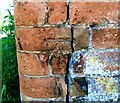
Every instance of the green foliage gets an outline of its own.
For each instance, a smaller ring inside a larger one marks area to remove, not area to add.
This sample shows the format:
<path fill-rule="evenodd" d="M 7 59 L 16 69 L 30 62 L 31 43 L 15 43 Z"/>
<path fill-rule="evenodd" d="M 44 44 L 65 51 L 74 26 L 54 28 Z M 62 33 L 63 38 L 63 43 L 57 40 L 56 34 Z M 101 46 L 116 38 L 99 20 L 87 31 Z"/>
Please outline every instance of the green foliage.
<path fill-rule="evenodd" d="M 14 19 L 14 17 L 11 13 L 9 9 L 6 11 L 8 11 L 8 15 L 4 16 L 3 26 L 2 27 L 2 31 L 8 35 L 9 36 L 10 35 L 14 35 L 15 33 Z"/>
<path fill-rule="evenodd" d="M 7 36 L 7 37 L 2 38 L 2 89 L 1 94 L 2 98 L 2 102 L 7 102 L 18 103 L 20 99 L 19 96 L 20 92 L 19 91 L 19 82 L 17 63 L 16 53 L 15 36 L 15 31 L 14 20 L 14 16 L 11 14 L 10 10 L 6 10 L 8 11 L 8 16 L 7 14 L 4 18 L 4 20 L 2 28 L 2 32 L 8 35 Z"/>

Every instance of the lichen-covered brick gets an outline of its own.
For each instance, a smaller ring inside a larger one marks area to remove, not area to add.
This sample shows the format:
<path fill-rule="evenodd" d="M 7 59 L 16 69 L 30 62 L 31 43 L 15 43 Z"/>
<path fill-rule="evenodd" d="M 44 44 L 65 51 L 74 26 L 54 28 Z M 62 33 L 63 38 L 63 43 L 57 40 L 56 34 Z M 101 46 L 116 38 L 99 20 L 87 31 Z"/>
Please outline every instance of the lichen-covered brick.
<path fill-rule="evenodd" d="M 55 2 L 51 0 L 51 1 L 48 2 L 48 13 L 49 11 L 48 15 L 49 15 L 48 19 L 48 23 L 52 24 L 63 23 L 67 20 L 67 6 L 66 2 L 62 2 L 58 1 L 60 2 Z"/>
<path fill-rule="evenodd" d="M 18 52 L 17 55 L 18 60 L 18 64 L 19 72 L 25 75 L 34 76 L 40 76 L 49 75 L 48 60 L 48 54 L 47 53 L 33 54 L 22 53 Z"/>
<path fill-rule="evenodd" d="M 118 2 L 71 2 L 70 5 L 70 24 L 88 24 L 92 25 L 91 24 L 112 23 L 117 23 L 118 21 Z"/>
<path fill-rule="evenodd" d="M 51 51 L 57 49 L 63 50 L 66 51 L 71 51 L 71 46 L 70 42 L 71 38 L 71 34 L 70 29 L 66 28 L 17 28 L 16 30 L 16 34 L 17 42 L 20 42 L 17 44 L 22 45 L 18 47 L 19 50 L 24 49 L 22 50 L 33 51 Z M 22 48 L 19 48 L 20 47 Z"/>
<path fill-rule="evenodd" d="M 63 97 L 63 99 L 66 95 L 66 89 L 67 91 L 66 86 L 67 85 L 63 82 L 65 81 L 61 82 L 61 79 L 56 77 L 54 78 L 55 77 L 50 77 L 34 78 L 30 78 L 24 77 L 24 76 L 20 74 L 20 89 L 23 94 L 30 97 L 37 98 L 56 98 Z"/>
<path fill-rule="evenodd" d="M 115 48 L 119 47 L 120 43 L 119 41 L 120 37 L 118 30 L 119 29 L 111 28 L 105 28 L 101 29 L 97 29 L 93 30 L 92 35 L 92 44 L 93 48 L 97 49 L 102 48 Z"/>
<path fill-rule="evenodd" d="M 74 50 L 76 51 L 81 49 L 85 49 L 88 48 L 89 40 L 89 33 L 87 29 L 79 28 L 74 28 L 74 32 L 73 30 L 74 34 L 73 33 L 74 37 Z"/>
<path fill-rule="evenodd" d="M 14 7 L 15 7 L 14 13 L 15 17 L 15 25 L 18 26 L 27 26 L 36 25 L 40 25 L 44 24 L 45 20 L 45 2 L 16 2 Z"/>
<path fill-rule="evenodd" d="M 108 52 L 100 53 L 98 59 L 99 57 L 100 62 L 102 62 L 106 64 L 105 70 L 108 70 L 112 72 L 112 71 L 119 70 L 120 58 L 119 60 L 120 52 L 118 51 L 114 52 L 116 51 L 112 52 Z"/>
<path fill-rule="evenodd" d="M 79 75 L 84 76 L 85 67 L 86 63 L 85 65 L 86 60 L 85 62 L 86 54 L 87 53 L 80 51 L 75 52 L 73 53 L 69 62 L 69 72 L 71 76 L 72 77 L 77 76 L 81 76 Z"/>
<path fill-rule="evenodd" d="M 112 101 L 118 102 L 119 100 L 118 101 L 119 95 L 119 76 L 108 76 L 110 77 L 104 76 L 93 76 L 91 77 L 87 77 L 87 80 L 89 84 L 88 87 L 90 87 L 88 91 L 88 95 L 89 101 L 99 101 L 97 100 L 101 101 L 105 101 L 114 100 Z"/>
<path fill-rule="evenodd" d="M 116 75 L 119 71 L 119 62 L 120 64 L 119 55 L 120 55 L 119 51 L 110 51 L 112 52 L 108 51 L 110 52 L 106 51 L 94 51 L 96 50 L 93 51 L 88 53 L 88 54 L 85 58 L 85 71 L 83 71 L 87 74 L 92 75 L 105 75 L 103 76 L 108 75 L 110 75 L 115 72 L 116 72 Z"/>

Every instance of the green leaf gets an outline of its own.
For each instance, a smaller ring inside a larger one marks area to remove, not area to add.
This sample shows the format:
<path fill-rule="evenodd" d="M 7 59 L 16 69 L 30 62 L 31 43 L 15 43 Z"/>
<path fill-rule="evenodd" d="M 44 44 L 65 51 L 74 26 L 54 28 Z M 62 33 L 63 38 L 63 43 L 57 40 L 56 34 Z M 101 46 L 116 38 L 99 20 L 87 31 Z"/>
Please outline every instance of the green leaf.
<path fill-rule="evenodd" d="M 9 9 L 7 9 L 8 12 L 11 17 L 11 13 Z"/>
<path fill-rule="evenodd" d="M 3 85 L 1 93 L 1 97 L 4 96 L 6 96 L 6 85 Z"/>
<path fill-rule="evenodd" d="M 3 17 L 5 18 L 3 19 L 10 17 L 8 15 Z"/>

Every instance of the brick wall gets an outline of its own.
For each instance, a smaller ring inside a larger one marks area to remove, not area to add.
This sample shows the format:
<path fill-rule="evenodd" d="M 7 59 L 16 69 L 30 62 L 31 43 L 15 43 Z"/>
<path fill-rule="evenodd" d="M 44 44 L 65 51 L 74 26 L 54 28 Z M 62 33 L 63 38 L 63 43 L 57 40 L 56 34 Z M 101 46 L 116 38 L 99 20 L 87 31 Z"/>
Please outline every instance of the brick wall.
<path fill-rule="evenodd" d="M 118 57 L 120 52 L 119 51 L 120 44 L 119 39 L 120 39 L 120 35 L 118 35 L 119 29 L 119 24 L 118 26 L 119 19 L 119 15 L 118 11 L 119 7 L 119 2 L 109 2 L 109 0 L 105 2 L 91 2 L 79 0 L 80 1 L 70 1 L 66 0 L 58 1 L 48 0 L 50 1 L 38 0 L 33 1 L 21 0 L 14 0 L 14 5 L 15 9 L 14 11 L 16 31 L 16 40 L 17 50 L 18 66 L 20 83 L 21 99 L 23 101 L 56 101 L 65 102 L 72 101 L 76 102 L 81 101 L 108 101 L 109 99 L 118 100 L 119 88 L 119 61 Z M 102 88 L 102 90 L 99 89 Z"/>

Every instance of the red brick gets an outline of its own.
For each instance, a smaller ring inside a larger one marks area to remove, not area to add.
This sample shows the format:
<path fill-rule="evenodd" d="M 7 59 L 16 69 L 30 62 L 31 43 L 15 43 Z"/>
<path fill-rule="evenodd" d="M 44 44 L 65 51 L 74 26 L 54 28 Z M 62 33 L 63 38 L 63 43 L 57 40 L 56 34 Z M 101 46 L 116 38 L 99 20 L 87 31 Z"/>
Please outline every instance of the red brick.
<path fill-rule="evenodd" d="M 79 50 L 85 48 L 83 49 L 88 48 L 89 40 L 89 36 L 88 35 L 89 33 L 87 29 L 79 28 L 74 28 L 74 48 L 75 50 Z"/>
<path fill-rule="evenodd" d="M 93 30 L 92 35 L 92 44 L 93 48 L 97 49 L 102 48 L 117 48 L 118 46 L 119 44 L 120 46 L 120 43 L 118 43 L 119 41 L 120 35 L 119 37 L 118 30 L 119 29 L 108 28 L 104 28 L 102 29 L 96 30 L 98 29 Z"/>
<path fill-rule="evenodd" d="M 22 75 L 20 75 L 20 89 L 23 94 L 30 97 L 37 98 L 54 98 L 65 97 L 66 94 L 63 93 L 66 93 L 66 88 L 62 86 L 64 85 L 60 83 L 62 83 L 60 79 L 58 78 L 50 77 L 34 78 L 27 78 Z"/>
<path fill-rule="evenodd" d="M 51 57 L 51 61 L 52 71 L 53 74 L 65 74 L 66 72 L 67 65 L 68 57 L 67 59 L 67 54 L 63 54 L 61 51 L 60 53 L 56 52 L 57 53 L 53 53 Z"/>
<path fill-rule="evenodd" d="M 67 6 L 66 2 L 48 2 L 48 7 L 49 15 L 48 22 L 51 24 L 62 23 L 66 21 L 67 17 Z"/>
<path fill-rule="evenodd" d="M 104 23 L 108 22 L 113 23 L 117 23 L 118 19 L 118 2 L 71 2 L 70 7 L 70 24 L 78 24 L 85 23 L 85 24 Z"/>
<path fill-rule="evenodd" d="M 118 24 L 120 24 L 120 12 L 118 12 L 118 21 L 119 19 Z M 118 11 L 120 11 L 120 1 L 118 4 Z"/>
<path fill-rule="evenodd" d="M 39 25 L 44 24 L 45 20 L 44 21 L 45 17 L 45 2 L 17 2 L 14 7 L 15 7 L 14 13 L 15 17 L 15 25 L 18 26 L 25 25 L 23 26 L 32 25 Z"/>
<path fill-rule="evenodd" d="M 34 54 L 20 53 L 18 51 L 17 56 L 18 60 L 18 64 L 19 72 L 25 75 L 36 76 L 40 76 L 49 75 L 49 71 L 47 59 L 48 59 L 48 54 L 46 53 L 45 55 L 44 53 L 42 54 L 43 53 L 38 54 Z"/>
<path fill-rule="evenodd" d="M 70 42 L 71 38 L 71 34 L 70 29 L 64 28 L 18 28 L 16 29 L 16 33 L 17 41 L 18 39 L 20 43 L 23 50 L 32 51 L 40 51 L 38 50 L 45 51 L 51 51 L 55 49 L 59 49 L 67 51 L 71 51 L 71 46 Z M 17 48 L 20 49 L 22 48 Z"/>

